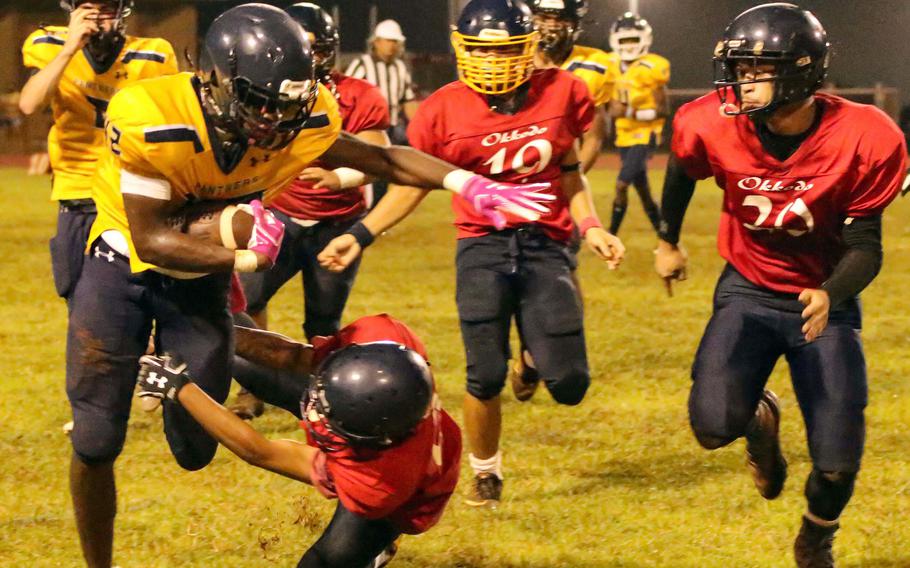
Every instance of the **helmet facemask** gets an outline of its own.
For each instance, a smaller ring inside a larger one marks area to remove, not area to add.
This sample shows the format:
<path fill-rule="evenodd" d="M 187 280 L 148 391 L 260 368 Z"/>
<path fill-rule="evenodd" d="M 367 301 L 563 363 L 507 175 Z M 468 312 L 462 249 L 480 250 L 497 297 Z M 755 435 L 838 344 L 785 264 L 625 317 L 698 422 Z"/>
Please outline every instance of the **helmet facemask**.
<path fill-rule="evenodd" d="M 244 76 L 224 76 L 215 68 L 204 80 L 203 91 L 211 117 L 219 128 L 256 147 L 268 150 L 279 150 L 290 144 L 303 128 L 313 109 L 318 95 L 318 84 L 315 80 L 295 81 L 285 80 L 276 92 L 256 85 Z"/>
<path fill-rule="evenodd" d="M 776 110 L 785 105 L 805 100 L 821 87 L 827 72 L 827 57 L 813 61 L 809 55 L 797 58 L 778 52 L 763 52 L 759 55 L 730 48 L 729 43 L 720 42 L 714 56 L 715 70 L 714 88 L 721 102 L 722 113 L 730 117 L 742 114 L 753 115 L 760 118 L 769 116 Z M 742 87 L 747 84 L 772 83 L 772 95 L 766 104 L 753 108 L 743 109 Z M 764 65 L 773 65 L 774 71 L 768 77 L 752 78 L 741 78 L 737 68 L 741 66 L 754 69 Z"/>
<path fill-rule="evenodd" d="M 648 27 L 647 29 L 627 28 L 622 28 L 612 32 L 610 36 L 610 45 L 612 50 L 619 55 L 620 60 L 626 62 L 631 62 L 636 60 L 648 53 L 653 40 L 651 29 Z"/>
<path fill-rule="evenodd" d="M 534 26 L 540 35 L 539 49 L 553 59 L 564 59 L 572 49 L 581 32 L 580 21 L 567 19 L 558 11 L 539 10 L 534 13 Z"/>
<path fill-rule="evenodd" d="M 457 31 L 453 31 L 451 39 L 456 55 L 456 61 L 460 80 L 476 92 L 486 95 L 502 95 L 510 92 L 529 80 L 534 68 L 533 62 L 540 35 L 535 30 L 527 34 L 511 36 L 505 30 L 483 30 L 479 36 L 466 36 Z"/>
<path fill-rule="evenodd" d="M 116 56 L 122 47 L 125 38 L 126 18 L 131 15 L 133 5 L 132 0 L 99 0 L 95 1 L 61 0 L 60 5 L 66 12 L 71 12 L 80 6 L 89 3 L 100 5 L 100 14 L 95 20 L 100 29 L 90 37 L 87 47 L 92 56 L 99 60 L 103 61 Z M 108 22 L 112 22 L 109 26 L 104 26 Z"/>

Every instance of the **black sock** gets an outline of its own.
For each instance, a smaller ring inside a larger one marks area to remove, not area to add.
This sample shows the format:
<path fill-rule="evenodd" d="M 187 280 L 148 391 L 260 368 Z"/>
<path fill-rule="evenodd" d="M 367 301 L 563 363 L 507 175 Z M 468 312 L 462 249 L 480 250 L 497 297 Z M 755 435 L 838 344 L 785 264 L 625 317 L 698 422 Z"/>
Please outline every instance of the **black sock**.
<path fill-rule="evenodd" d="M 618 234 L 619 229 L 625 215 L 627 209 L 627 205 L 620 205 L 614 204 L 612 211 L 610 230 L 610 234 L 611 233 L 615 235 Z"/>

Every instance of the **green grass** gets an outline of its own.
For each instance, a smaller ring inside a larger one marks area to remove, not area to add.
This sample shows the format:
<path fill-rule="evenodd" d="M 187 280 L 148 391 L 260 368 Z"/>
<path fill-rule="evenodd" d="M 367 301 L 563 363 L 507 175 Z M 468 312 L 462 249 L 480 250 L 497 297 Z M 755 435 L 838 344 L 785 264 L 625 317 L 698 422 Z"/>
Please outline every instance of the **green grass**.
<path fill-rule="evenodd" d="M 610 272 L 585 251 L 581 256 L 581 280 L 586 299 L 586 329 L 594 382 L 585 402 L 578 408 L 557 407 L 544 393 L 523 405 L 505 394 L 503 447 L 506 478 L 504 501 L 498 512 L 473 511 L 461 503 L 470 473 L 464 463 L 462 483 L 441 523 L 426 535 L 405 539 L 396 567 L 666 567 L 679 568 L 792 566 L 791 546 L 804 506 L 802 486 L 809 469 L 803 428 L 784 364 L 778 366 L 769 384 L 783 397 L 783 440 L 792 473 L 783 497 L 769 504 L 756 495 L 744 467 L 742 442 L 712 454 L 699 449 L 687 427 L 688 368 L 710 310 L 710 297 L 721 263 L 714 246 L 720 192 L 708 182 L 698 190 L 686 222 L 685 240 L 691 255 L 691 276 L 670 300 L 651 271 L 653 236 L 636 201 L 622 230 L 629 256 L 621 271 Z M 54 296 L 46 243 L 53 230 L 55 211 L 47 201 L 48 180 L 0 169 L 0 438 L 0 566 L 79 566 L 80 557 L 67 488 L 68 442 L 60 428 L 70 417 L 64 391 L 65 305 Z M 192 567 L 292 566 L 325 525 L 333 506 L 311 488 L 250 467 L 223 449 L 202 472 L 184 473 L 169 455 L 158 414 L 146 414 L 135 408 L 124 453 L 117 463 L 119 494 L 115 562 L 125 567 Z M 886 215 L 886 267 L 865 297 L 865 332 L 870 381 L 869 430 L 864 468 L 835 546 L 842 567 L 910 567 L 910 435 L 910 372 L 910 302 L 903 291 L 910 271 L 907 218 L 910 200 L 899 200 Z M 460 421 L 464 363 L 454 304 L 453 237 L 446 195 L 432 195 L 415 215 L 369 249 L 344 320 L 385 310 L 410 324 L 428 345 L 445 406 Z M 297 281 L 281 292 L 269 311 L 275 329 L 300 338 L 301 288 Z M 253 424 L 268 436 L 303 438 L 292 418 L 274 409 Z M 614 172 L 597 172 L 592 179 L 600 212 L 608 213 Z"/>

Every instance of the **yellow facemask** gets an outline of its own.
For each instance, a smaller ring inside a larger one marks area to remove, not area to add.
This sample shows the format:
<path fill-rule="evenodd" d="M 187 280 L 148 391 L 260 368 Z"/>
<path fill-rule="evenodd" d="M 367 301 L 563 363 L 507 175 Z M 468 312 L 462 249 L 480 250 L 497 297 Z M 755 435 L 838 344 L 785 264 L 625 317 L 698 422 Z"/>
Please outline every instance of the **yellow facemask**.
<path fill-rule="evenodd" d="M 536 31 L 529 34 L 509 37 L 507 32 L 496 30 L 486 30 L 479 36 L 466 36 L 454 30 L 451 39 L 456 55 L 456 61 L 460 80 L 477 92 L 487 95 L 499 95 L 512 91 L 529 79 L 533 70 L 533 61 L 539 37 Z M 505 56 L 478 56 L 472 54 L 476 51 L 496 50 L 520 45 L 521 53 Z"/>

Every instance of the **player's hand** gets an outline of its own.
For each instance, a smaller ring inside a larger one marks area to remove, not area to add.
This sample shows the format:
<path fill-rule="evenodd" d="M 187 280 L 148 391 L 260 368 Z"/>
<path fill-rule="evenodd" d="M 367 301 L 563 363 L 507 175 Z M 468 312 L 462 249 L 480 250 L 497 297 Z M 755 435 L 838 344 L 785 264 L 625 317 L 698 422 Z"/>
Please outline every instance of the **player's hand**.
<path fill-rule="evenodd" d="M 63 47 L 63 52 L 70 56 L 74 55 L 87 44 L 91 36 L 100 30 L 98 23 L 100 12 L 98 8 L 90 5 L 83 4 L 75 9 L 70 13 L 70 19 L 68 29 L 68 35 Z"/>
<path fill-rule="evenodd" d="M 495 181 L 479 175 L 475 175 L 467 180 L 458 193 L 470 203 L 474 209 L 489 219 L 499 231 L 505 227 L 508 221 L 503 213 L 509 213 L 529 221 L 535 221 L 550 210 L 542 203 L 555 200 L 556 196 L 543 192 L 550 187 L 550 183 L 516 184 Z"/>
<path fill-rule="evenodd" d="M 362 249 L 360 245 L 352 234 L 345 233 L 330 241 L 326 247 L 318 254 L 317 259 L 322 267 L 332 272 L 341 272 L 347 268 L 360 256 Z"/>
<path fill-rule="evenodd" d="M 825 290 L 819 289 L 804 289 L 800 294 L 798 298 L 801 303 L 806 306 L 801 315 L 805 322 L 801 329 L 807 342 L 812 342 L 823 332 L 827 325 L 830 309 L 830 299 L 828 294 Z"/>
<path fill-rule="evenodd" d="M 141 398 L 151 397 L 151 398 L 175 400 L 181 388 L 191 381 L 185 372 L 187 365 L 167 353 L 162 356 L 144 355 L 139 359 L 140 369 L 137 381 L 140 388 L 138 395 Z"/>
<path fill-rule="evenodd" d="M 323 188 L 338 191 L 342 189 L 341 185 L 341 181 L 339 177 L 334 171 L 316 167 L 308 167 L 298 175 L 298 179 L 302 181 L 312 183 L 314 189 L 321 189 Z"/>
<path fill-rule="evenodd" d="M 673 297 L 672 284 L 674 280 L 681 281 L 687 279 L 687 262 L 688 258 L 686 250 L 680 245 L 674 245 L 662 240 L 659 240 L 655 254 L 655 269 L 657 273 L 664 281 L 668 296 Z"/>
<path fill-rule="evenodd" d="M 606 261 L 609 269 L 612 270 L 618 268 L 624 258 L 625 248 L 623 244 L 619 238 L 600 227 L 592 227 L 586 231 L 584 237 L 590 249 L 602 260 Z"/>
<path fill-rule="evenodd" d="M 247 248 L 255 252 L 260 259 L 259 269 L 268 268 L 273 265 L 279 253 L 285 230 L 285 226 L 272 212 L 265 208 L 260 200 L 254 200 L 249 204 L 250 210 L 254 218 L 254 224 L 251 237 Z"/>

